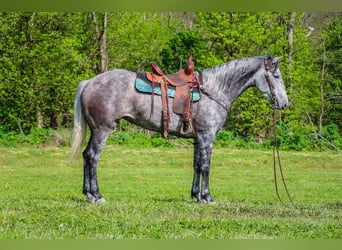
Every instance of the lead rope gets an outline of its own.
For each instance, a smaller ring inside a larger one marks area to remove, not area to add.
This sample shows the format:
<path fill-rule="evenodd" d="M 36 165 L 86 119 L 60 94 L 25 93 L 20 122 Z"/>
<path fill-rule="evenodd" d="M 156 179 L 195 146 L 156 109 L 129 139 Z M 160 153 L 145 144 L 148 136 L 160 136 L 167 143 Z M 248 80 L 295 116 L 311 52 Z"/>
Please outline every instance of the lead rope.
<path fill-rule="evenodd" d="M 277 179 L 277 172 L 276 168 L 277 160 L 278 158 L 278 163 L 281 176 L 284 187 L 288 198 L 291 203 L 294 207 L 298 209 L 298 208 L 293 201 L 288 190 L 284 176 L 282 168 L 282 165 L 280 156 L 278 143 L 277 138 L 276 119 L 276 112 L 274 108 L 272 108 L 273 128 L 274 143 L 273 152 L 273 161 L 274 175 L 275 187 L 277 196 L 279 200 L 282 204 L 284 204 L 279 194 Z M 277 154 L 277 158 L 276 156 Z"/>
<path fill-rule="evenodd" d="M 278 161 L 279 168 L 282 180 L 287 196 L 291 203 L 295 208 L 298 208 L 294 203 L 289 193 L 284 176 L 280 157 L 279 148 L 277 138 L 276 117 L 276 113 L 274 105 L 276 101 L 273 84 L 269 75 L 269 67 L 268 60 L 266 57 L 264 60 L 264 65 L 266 73 L 265 76 L 269 86 L 272 97 L 271 96 L 272 102 L 272 109 L 273 131 L 274 140 L 273 155 L 273 164 L 274 174 L 275 188 L 278 199 L 282 204 L 284 204 L 279 194 L 277 179 L 277 171 L 276 166 Z"/>

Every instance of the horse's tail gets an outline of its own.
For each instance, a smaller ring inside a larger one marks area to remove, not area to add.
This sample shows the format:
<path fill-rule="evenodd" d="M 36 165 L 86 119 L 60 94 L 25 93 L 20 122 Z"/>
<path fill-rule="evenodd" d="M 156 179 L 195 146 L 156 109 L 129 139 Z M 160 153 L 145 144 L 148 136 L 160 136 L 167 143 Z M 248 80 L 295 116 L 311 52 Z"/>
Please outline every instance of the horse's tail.
<path fill-rule="evenodd" d="M 76 160 L 75 159 L 80 152 L 81 150 L 86 136 L 87 124 L 83 114 L 81 99 L 82 94 L 83 90 L 87 83 L 86 81 L 80 83 L 77 90 L 75 99 L 74 104 L 74 123 L 73 134 L 70 151 L 69 157 L 70 161 Z"/>

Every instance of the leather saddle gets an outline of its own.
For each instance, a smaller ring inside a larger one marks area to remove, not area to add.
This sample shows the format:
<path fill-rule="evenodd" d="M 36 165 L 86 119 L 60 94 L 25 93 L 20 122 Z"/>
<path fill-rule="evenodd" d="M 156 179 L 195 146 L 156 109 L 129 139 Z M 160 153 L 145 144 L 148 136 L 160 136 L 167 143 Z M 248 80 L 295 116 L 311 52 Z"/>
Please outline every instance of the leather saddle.
<path fill-rule="evenodd" d="M 173 112 L 182 116 L 182 122 L 180 132 L 183 135 L 188 135 L 193 133 L 193 128 L 191 118 L 191 93 L 194 88 L 198 88 L 200 83 L 198 75 L 194 71 L 194 63 L 192 60 L 192 55 L 190 55 L 186 67 L 176 73 L 172 74 L 165 75 L 155 62 L 150 62 L 152 68 L 152 72 L 146 72 L 146 77 L 152 84 L 152 89 L 154 88 L 154 84 L 156 83 L 160 84 L 161 90 L 162 105 L 163 127 L 163 131 L 162 135 L 166 138 L 168 135 L 168 124 L 170 119 L 168 103 L 168 93 L 167 95 L 169 85 L 175 87 L 175 95 L 173 103 Z"/>

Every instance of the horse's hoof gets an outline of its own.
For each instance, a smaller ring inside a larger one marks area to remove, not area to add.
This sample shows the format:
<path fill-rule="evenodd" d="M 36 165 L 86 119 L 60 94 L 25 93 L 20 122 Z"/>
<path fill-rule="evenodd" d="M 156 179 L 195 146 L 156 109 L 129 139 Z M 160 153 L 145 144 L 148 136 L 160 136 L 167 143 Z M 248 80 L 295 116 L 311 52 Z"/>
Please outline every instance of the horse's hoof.
<path fill-rule="evenodd" d="M 95 204 L 96 200 L 95 198 L 89 198 L 87 199 L 88 203 Z"/>
<path fill-rule="evenodd" d="M 106 203 L 105 197 L 104 199 L 103 197 L 97 200 L 96 201 L 95 203 L 98 204 L 102 204 Z"/>
<path fill-rule="evenodd" d="M 211 196 L 212 195 L 202 195 L 202 197 L 201 202 L 203 203 L 210 204 L 214 204 L 216 203 Z"/>
<path fill-rule="evenodd" d="M 192 192 L 191 195 L 192 200 L 194 197 L 196 199 L 198 203 L 201 202 L 201 196 L 198 192 L 197 194 Z"/>
<path fill-rule="evenodd" d="M 101 204 L 106 203 L 106 202 L 105 198 L 102 197 L 97 199 L 95 196 L 90 193 L 87 193 L 87 201 L 92 204 Z"/>
<path fill-rule="evenodd" d="M 213 200 L 209 200 L 209 201 L 205 199 L 203 199 L 199 202 L 202 203 L 210 205 L 215 204 L 217 203 Z"/>
<path fill-rule="evenodd" d="M 92 203 L 92 204 L 96 203 L 96 198 L 90 194 L 87 194 L 87 199 L 88 203 Z"/>
<path fill-rule="evenodd" d="M 209 201 L 207 201 L 208 206 L 209 205 L 213 205 L 217 203 L 213 200 Z"/>
<path fill-rule="evenodd" d="M 94 197 L 88 197 L 87 201 L 92 204 L 102 204 L 106 203 L 106 202 L 105 198 L 101 198 L 96 200 L 96 198 Z"/>

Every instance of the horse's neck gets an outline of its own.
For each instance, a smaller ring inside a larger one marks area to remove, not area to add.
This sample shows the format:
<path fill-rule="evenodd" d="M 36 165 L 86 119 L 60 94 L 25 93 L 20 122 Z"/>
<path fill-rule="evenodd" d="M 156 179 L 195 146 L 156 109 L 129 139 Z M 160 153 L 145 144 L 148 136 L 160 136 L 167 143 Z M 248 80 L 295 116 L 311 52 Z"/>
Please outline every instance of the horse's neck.
<path fill-rule="evenodd" d="M 253 81 L 251 79 L 255 73 L 258 67 L 251 63 L 250 59 L 244 59 L 238 60 L 217 66 L 203 71 L 202 74 L 204 87 L 208 89 L 214 95 L 218 95 L 223 96 L 226 100 L 228 107 L 248 88 L 253 86 Z"/>

